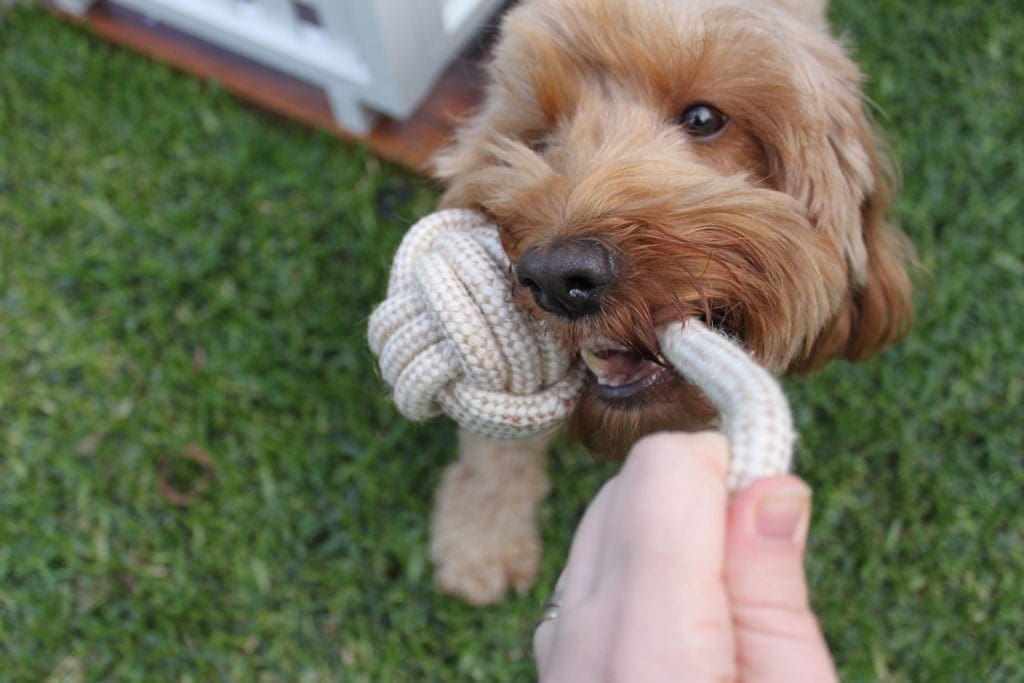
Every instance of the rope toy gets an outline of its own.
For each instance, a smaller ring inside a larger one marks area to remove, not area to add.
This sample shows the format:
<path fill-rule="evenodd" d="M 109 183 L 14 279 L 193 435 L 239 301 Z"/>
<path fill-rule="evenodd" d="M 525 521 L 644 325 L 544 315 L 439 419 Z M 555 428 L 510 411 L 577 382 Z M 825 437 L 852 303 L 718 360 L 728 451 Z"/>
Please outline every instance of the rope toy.
<path fill-rule="evenodd" d="M 386 297 L 369 318 L 369 347 L 379 359 L 382 377 L 393 389 L 393 398 L 400 412 L 411 420 L 422 420 L 445 412 L 465 429 L 499 439 L 522 438 L 554 428 L 571 414 L 584 383 L 585 371 L 575 352 L 563 348 L 542 325 L 513 302 L 508 260 L 500 244 L 496 227 L 479 213 L 461 208 L 433 213 L 417 222 L 404 238 L 395 256 Z M 789 406 L 777 381 L 734 341 L 709 329 L 695 318 L 663 326 L 657 332 L 663 358 L 703 392 L 720 413 L 722 430 L 730 442 L 731 454 L 727 484 L 734 492 L 758 478 L 788 472 L 794 437 Z"/>
<path fill-rule="evenodd" d="M 570 415 L 583 385 L 584 370 L 538 323 L 512 302 L 509 263 L 500 244 L 496 228 L 474 211 L 455 209 L 434 213 L 417 222 L 404 238 L 394 258 L 386 300 L 374 311 L 369 322 L 369 344 L 379 359 L 382 376 L 391 387 L 398 410 L 409 419 L 420 420 L 445 412 L 463 427 L 486 436 L 502 439 L 527 437 L 555 427 Z"/>

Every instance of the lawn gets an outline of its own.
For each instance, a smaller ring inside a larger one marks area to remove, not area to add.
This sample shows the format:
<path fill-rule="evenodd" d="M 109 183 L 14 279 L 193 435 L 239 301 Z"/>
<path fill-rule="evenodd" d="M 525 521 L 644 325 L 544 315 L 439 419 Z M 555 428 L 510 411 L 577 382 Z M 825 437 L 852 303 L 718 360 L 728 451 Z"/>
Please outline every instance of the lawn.
<path fill-rule="evenodd" d="M 5 10 L 0 28 L 0 680 L 356 681 L 527 680 L 533 676 L 529 637 L 540 606 L 551 589 L 581 510 L 613 468 L 563 443 L 552 462 L 554 490 L 541 515 L 547 550 L 538 586 L 491 609 L 477 609 L 434 592 L 426 549 L 431 494 L 454 447 L 454 429 L 443 420 L 414 426 L 390 406 L 363 337 L 368 313 L 382 295 L 390 257 L 405 227 L 435 204 L 437 188 L 358 147 L 248 107 L 218 88 L 114 47 L 35 8 Z M 916 328 L 905 342 L 866 364 L 836 364 L 809 379 L 786 384 L 801 436 L 797 468 L 817 492 L 809 565 L 814 602 L 845 681 L 1024 681 L 1024 200 L 1024 13 L 1018 1 L 836 0 L 831 15 L 870 77 L 868 89 L 902 164 L 905 183 L 895 216 L 920 251 Z M 160 485 L 182 490 L 191 498 L 175 506 Z"/>

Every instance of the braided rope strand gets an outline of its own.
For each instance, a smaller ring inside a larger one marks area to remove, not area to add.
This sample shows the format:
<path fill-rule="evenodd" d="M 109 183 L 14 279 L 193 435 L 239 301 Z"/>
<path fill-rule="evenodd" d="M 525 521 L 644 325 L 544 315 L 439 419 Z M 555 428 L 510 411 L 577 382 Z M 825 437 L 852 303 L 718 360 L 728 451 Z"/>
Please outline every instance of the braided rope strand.
<path fill-rule="evenodd" d="M 501 247 L 496 227 L 480 214 L 463 208 L 432 213 L 413 226 L 402 241 L 394 260 L 386 298 L 371 315 L 368 332 L 369 345 L 379 359 L 382 377 L 393 389 L 393 398 L 401 413 L 416 421 L 444 412 L 466 429 L 497 439 L 524 438 L 556 427 L 571 414 L 586 379 L 583 364 L 549 335 L 543 325 L 514 303 L 508 278 L 509 262 Z M 736 342 L 692 319 L 663 326 L 657 331 L 663 357 L 705 394 L 719 412 L 723 431 L 730 442 L 731 456 L 727 484 L 734 492 L 758 478 L 788 471 L 795 437 L 788 403 L 777 381 Z"/>
<path fill-rule="evenodd" d="M 524 438 L 556 427 L 571 414 L 583 385 L 584 372 L 580 363 L 513 301 L 508 275 L 509 263 L 500 244 L 496 228 L 475 212 L 462 209 L 439 211 L 420 220 L 405 236 L 395 257 L 385 301 L 371 315 L 368 332 L 369 345 L 378 358 L 383 379 L 392 387 L 396 405 L 409 419 L 420 420 L 445 412 L 466 429 L 497 439 Z"/>
<path fill-rule="evenodd" d="M 736 342 L 710 329 L 694 318 L 683 323 L 674 322 L 657 330 L 662 353 L 681 375 L 699 387 L 719 412 L 723 431 L 730 443 L 731 454 L 727 482 L 729 490 L 739 490 L 758 478 L 784 473 L 789 470 L 795 436 L 788 403 L 777 380 L 751 358 Z"/>

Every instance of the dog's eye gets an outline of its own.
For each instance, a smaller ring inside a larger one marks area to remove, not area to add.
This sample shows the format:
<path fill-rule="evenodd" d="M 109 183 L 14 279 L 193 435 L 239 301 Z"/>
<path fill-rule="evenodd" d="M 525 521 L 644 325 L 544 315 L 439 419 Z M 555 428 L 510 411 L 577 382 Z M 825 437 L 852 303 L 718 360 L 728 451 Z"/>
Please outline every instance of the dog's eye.
<path fill-rule="evenodd" d="M 696 138 L 709 138 L 724 128 L 729 119 L 725 114 L 713 106 L 705 104 L 697 104 L 687 108 L 677 119 L 678 123 L 687 134 Z"/>

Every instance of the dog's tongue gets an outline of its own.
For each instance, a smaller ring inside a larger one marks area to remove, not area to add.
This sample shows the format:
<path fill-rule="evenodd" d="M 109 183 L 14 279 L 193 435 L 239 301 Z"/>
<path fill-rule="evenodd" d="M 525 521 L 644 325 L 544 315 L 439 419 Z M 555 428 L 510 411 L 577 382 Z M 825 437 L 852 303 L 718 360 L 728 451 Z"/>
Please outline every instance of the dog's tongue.
<path fill-rule="evenodd" d="M 613 386 L 623 386 L 639 379 L 649 372 L 651 363 L 635 352 L 624 350 L 606 349 L 595 351 L 587 349 L 581 349 L 580 354 L 584 362 L 596 378 L 598 384 Z"/>

